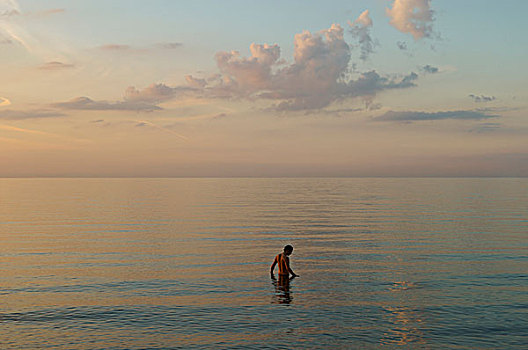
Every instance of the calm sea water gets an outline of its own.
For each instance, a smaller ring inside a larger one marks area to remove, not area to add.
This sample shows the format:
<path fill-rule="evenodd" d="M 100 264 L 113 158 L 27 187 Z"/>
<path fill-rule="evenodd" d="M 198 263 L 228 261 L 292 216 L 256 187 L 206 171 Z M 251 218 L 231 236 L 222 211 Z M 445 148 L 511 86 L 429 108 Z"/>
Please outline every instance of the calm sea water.
<path fill-rule="evenodd" d="M 528 345 L 528 179 L 321 179 L 0 179 L 0 349 L 175 349 L 179 348 L 360 349 L 514 349 Z M 299 276 L 283 286 L 269 277 L 269 264 L 288 242 L 296 247 L 290 263 Z"/>

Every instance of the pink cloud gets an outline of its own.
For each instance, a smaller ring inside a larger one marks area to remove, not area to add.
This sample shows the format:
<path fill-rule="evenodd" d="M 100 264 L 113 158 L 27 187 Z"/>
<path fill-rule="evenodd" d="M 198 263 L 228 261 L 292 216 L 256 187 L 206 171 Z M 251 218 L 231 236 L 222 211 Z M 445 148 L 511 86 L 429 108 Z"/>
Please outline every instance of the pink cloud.
<path fill-rule="evenodd" d="M 392 7 L 385 10 L 390 19 L 390 24 L 403 33 L 409 33 L 417 40 L 426 37 L 430 37 L 433 32 L 432 26 L 434 18 L 434 12 L 431 7 L 431 0 L 395 0 Z"/>

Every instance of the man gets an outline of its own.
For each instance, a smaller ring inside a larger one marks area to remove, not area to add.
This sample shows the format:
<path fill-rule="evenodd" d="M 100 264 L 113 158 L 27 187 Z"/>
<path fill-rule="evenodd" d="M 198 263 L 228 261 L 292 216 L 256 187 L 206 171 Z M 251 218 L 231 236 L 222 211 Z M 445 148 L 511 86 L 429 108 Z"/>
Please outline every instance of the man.
<path fill-rule="evenodd" d="M 278 254 L 275 258 L 271 266 L 270 272 L 273 277 L 275 265 L 279 265 L 279 279 L 284 278 L 289 278 L 290 273 L 294 277 L 299 277 L 291 269 L 289 263 L 289 256 L 293 251 L 293 247 L 290 245 L 286 245 L 283 250 L 283 253 Z"/>

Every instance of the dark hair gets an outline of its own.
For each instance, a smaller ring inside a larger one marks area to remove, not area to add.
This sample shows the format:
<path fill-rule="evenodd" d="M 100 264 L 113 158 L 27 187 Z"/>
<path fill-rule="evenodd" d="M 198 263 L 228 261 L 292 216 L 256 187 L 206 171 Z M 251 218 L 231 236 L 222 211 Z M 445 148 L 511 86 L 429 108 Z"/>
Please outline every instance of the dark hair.
<path fill-rule="evenodd" d="M 291 245 L 286 245 L 284 248 L 285 253 L 287 251 L 292 252 L 293 250 L 293 246 Z"/>

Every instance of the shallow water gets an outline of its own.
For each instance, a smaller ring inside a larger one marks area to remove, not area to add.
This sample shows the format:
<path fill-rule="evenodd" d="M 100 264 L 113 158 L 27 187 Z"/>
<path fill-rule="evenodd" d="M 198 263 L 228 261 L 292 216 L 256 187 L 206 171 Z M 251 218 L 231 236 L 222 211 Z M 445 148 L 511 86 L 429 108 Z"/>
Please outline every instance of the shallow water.
<path fill-rule="evenodd" d="M 365 349 L 401 348 L 436 349 L 476 349 L 519 348 L 528 344 L 528 179 L 322 179 L 0 179 L 0 349 L 169 349 L 176 348 Z M 290 262 L 299 276 L 285 285 L 269 278 L 269 264 L 288 242 L 296 247 Z"/>

